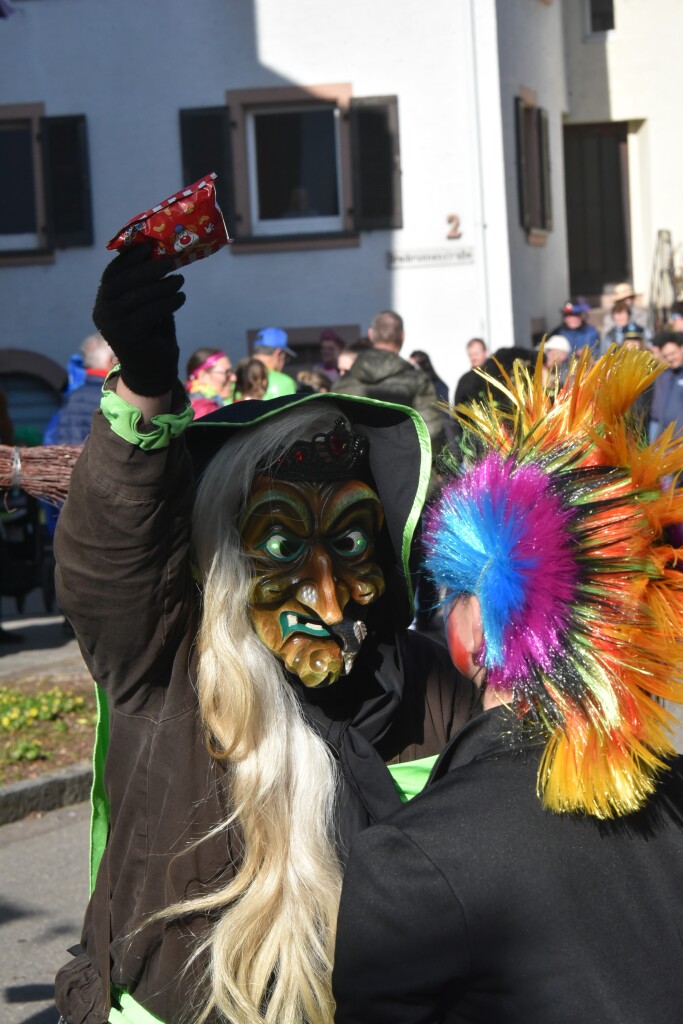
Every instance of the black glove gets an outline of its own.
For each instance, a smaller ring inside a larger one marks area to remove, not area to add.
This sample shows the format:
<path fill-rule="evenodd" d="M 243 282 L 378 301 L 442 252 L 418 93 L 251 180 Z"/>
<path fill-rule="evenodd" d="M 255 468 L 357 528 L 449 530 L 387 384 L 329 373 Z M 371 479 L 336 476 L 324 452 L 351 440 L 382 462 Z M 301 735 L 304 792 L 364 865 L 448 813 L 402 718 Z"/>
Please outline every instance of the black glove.
<path fill-rule="evenodd" d="M 166 276 L 173 267 L 173 258 L 151 259 L 152 247 L 141 243 L 119 253 L 104 270 L 93 309 L 93 322 L 115 352 L 121 366 L 121 380 L 136 394 L 149 397 L 161 395 L 172 389 L 177 379 L 179 351 L 176 339 L 173 313 L 184 304 L 185 295 L 179 291 L 185 279 L 180 275 Z"/>

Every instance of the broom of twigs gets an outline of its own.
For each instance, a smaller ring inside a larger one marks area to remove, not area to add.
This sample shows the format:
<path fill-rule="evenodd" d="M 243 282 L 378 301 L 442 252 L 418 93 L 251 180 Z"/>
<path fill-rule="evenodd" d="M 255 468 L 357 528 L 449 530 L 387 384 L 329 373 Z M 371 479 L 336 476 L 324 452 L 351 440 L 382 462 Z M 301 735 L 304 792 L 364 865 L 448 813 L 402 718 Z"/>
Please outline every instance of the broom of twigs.
<path fill-rule="evenodd" d="M 66 498 L 72 469 L 82 449 L 81 445 L 65 445 L 22 447 L 0 445 L 0 489 L 19 488 L 36 498 L 55 506 L 61 506 Z"/>

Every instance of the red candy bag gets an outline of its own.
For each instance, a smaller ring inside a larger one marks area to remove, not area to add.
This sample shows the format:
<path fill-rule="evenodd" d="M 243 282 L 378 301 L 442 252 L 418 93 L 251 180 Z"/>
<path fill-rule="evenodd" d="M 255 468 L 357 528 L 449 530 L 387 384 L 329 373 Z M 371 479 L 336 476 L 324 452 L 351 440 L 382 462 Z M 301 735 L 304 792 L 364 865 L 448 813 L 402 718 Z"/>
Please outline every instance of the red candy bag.
<path fill-rule="evenodd" d="M 214 183 L 217 174 L 212 173 L 130 220 L 107 245 L 108 250 L 117 250 L 150 241 L 155 244 L 153 257 L 174 256 L 176 267 L 183 266 L 212 254 L 225 245 L 231 243 L 222 213 L 216 201 Z"/>

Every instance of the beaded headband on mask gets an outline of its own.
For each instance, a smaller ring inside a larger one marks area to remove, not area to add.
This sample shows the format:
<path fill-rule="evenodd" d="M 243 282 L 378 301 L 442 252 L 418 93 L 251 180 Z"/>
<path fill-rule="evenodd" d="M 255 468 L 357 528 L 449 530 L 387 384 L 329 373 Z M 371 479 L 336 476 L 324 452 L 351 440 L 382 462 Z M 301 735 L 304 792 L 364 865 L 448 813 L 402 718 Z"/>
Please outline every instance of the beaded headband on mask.
<path fill-rule="evenodd" d="M 299 440 L 269 466 L 269 471 L 277 478 L 292 481 L 321 481 L 362 478 L 367 474 L 368 439 L 363 435 L 355 434 L 350 431 L 343 418 L 339 417 L 330 432 L 317 434 L 310 440 Z"/>

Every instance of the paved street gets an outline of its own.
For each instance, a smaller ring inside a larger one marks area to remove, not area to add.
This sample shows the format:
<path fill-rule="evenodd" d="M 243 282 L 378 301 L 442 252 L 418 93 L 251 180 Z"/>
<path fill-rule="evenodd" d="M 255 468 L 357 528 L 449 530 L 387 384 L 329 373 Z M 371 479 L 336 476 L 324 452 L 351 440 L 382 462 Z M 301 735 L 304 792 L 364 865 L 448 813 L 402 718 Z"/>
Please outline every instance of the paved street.
<path fill-rule="evenodd" d="M 65 633 L 61 614 L 46 614 L 39 591 L 33 591 L 27 597 L 23 615 L 17 612 L 14 601 L 8 598 L 2 598 L 2 627 L 9 634 L 21 635 L 22 643 L 14 645 L 0 645 L 0 683 L 7 683 L 24 675 L 46 674 L 57 675 L 83 671 L 84 666 L 76 640 Z"/>
<path fill-rule="evenodd" d="M 89 804 L 80 804 L 0 827 L 0 1024 L 54 1024 L 58 1017 L 53 1004 L 53 981 L 55 972 L 69 957 L 64 950 L 78 941 L 87 894 Z M 24 614 L 18 614 L 13 600 L 2 598 L 3 629 L 22 634 L 22 645 L 0 647 L 0 684 L 20 684 L 22 678 L 43 674 L 57 677 L 83 671 L 84 667 L 76 641 L 64 634 L 61 615 L 46 615 L 39 592 L 28 595 Z"/>
<path fill-rule="evenodd" d="M 0 989 L 0 1021 L 4 1024 L 55 1024 L 57 1017 L 53 1002 L 53 982 L 55 971 L 69 958 L 64 950 L 78 941 L 82 917 L 88 894 L 88 839 L 89 805 L 84 803 L 0 827 L 0 961 L 2 965 Z"/>

